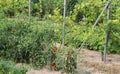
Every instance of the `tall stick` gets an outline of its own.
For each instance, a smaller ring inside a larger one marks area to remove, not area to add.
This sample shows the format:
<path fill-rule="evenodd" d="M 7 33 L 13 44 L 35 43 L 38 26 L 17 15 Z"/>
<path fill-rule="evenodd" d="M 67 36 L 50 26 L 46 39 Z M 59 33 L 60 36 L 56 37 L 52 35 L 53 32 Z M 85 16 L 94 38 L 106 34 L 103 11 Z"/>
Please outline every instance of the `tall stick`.
<path fill-rule="evenodd" d="M 93 28 L 96 26 L 99 20 L 103 13 L 106 9 L 110 3 L 110 1 L 108 1 L 108 2 L 105 6 L 100 14 L 92 27 Z M 78 50 L 79 52 L 81 49 L 84 45 L 87 40 L 91 35 L 91 34 L 87 36 L 87 37 L 82 43 Z"/>
<path fill-rule="evenodd" d="M 104 52 L 103 59 L 104 63 L 106 63 L 106 52 L 108 43 L 109 33 L 110 32 L 106 31 L 106 35 L 104 48 Z M 110 3 L 107 7 L 107 20 L 111 19 L 110 18 Z"/>
<path fill-rule="evenodd" d="M 29 0 L 29 21 L 30 23 L 31 15 L 31 0 Z"/>
<path fill-rule="evenodd" d="M 109 5 L 110 4 L 110 0 L 109 0 L 105 7 L 104 7 L 102 11 L 95 22 L 93 26 L 94 28 L 96 26 L 99 20 L 103 13 Z"/>
<path fill-rule="evenodd" d="M 66 17 L 66 0 L 64 0 L 64 5 L 63 18 L 63 23 L 62 36 L 62 49 L 64 47 L 65 39 L 65 29 Z"/>

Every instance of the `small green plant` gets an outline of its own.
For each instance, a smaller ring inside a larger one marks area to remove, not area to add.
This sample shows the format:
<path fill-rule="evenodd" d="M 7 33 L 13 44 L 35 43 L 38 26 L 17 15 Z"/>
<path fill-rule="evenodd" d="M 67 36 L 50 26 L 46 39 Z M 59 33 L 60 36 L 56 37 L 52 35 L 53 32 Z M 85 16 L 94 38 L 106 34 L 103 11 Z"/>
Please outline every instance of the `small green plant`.
<path fill-rule="evenodd" d="M 0 74 L 26 74 L 27 70 L 28 71 L 26 67 L 16 67 L 14 63 L 9 61 L 0 61 Z"/>
<path fill-rule="evenodd" d="M 61 70 L 65 73 L 70 74 L 75 74 L 75 70 L 77 69 L 77 55 L 75 51 L 70 48 L 65 48 L 63 49 L 57 48 L 57 51 L 55 51 L 55 59 L 53 61 L 52 67 L 56 69 L 54 70 Z"/>
<path fill-rule="evenodd" d="M 74 50 L 69 50 L 65 56 L 64 55 L 64 60 L 65 64 L 64 65 L 64 69 L 65 73 L 70 74 L 75 74 L 75 70 L 77 67 L 77 56 Z"/>

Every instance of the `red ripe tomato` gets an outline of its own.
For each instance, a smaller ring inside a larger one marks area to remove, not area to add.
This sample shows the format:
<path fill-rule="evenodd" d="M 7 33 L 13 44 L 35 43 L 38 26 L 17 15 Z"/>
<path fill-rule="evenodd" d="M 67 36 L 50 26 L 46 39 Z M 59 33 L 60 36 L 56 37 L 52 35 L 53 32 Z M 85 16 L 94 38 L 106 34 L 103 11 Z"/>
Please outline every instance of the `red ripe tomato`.
<path fill-rule="evenodd" d="M 56 63 L 52 63 L 52 68 L 55 69 L 56 67 Z"/>
<path fill-rule="evenodd" d="M 56 51 L 59 49 L 56 47 L 54 47 L 53 50 Z"/>

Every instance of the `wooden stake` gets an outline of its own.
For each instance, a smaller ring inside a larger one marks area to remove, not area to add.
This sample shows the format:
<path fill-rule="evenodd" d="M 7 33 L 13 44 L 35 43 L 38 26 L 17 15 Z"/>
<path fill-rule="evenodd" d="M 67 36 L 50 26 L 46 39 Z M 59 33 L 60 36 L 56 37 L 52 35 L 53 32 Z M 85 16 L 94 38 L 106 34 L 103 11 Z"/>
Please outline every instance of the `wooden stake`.
<path fill-rule="evenodd" d="M 62 36 L 62 49 L 64 47 L 65 39 L 65 29 L 66 17 L 66 0 L 64 0 L 64 5 L 63 18 L 63 23 Z"/>
<path fill-rule="evenodd" d="M 31 15 L 31 0 L 29 0 L 29 21 L 30 23 Z"/>

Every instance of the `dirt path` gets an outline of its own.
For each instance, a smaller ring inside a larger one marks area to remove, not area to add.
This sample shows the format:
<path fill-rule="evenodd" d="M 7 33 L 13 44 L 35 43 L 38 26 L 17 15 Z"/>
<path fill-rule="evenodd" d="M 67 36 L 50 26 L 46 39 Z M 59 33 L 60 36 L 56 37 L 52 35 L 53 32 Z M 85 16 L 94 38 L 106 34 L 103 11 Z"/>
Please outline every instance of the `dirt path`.
<path fill-rule="evenodd" d="M 51 71 L 47 69 L 44 68 L 40 70 L 36 70 L 32 69 L 27 72 L 27 74 L 61 74 L 61 72 L 53 71 Z"/>
<path fill-rule="evenodd" d="M 101 53 L 96 51 L 91 51 L 86 49 L 82 49 L 80 53 L 81 53 L 78 64 L 78 67 L 81 67 L 85 69 L 90 72 L 92 73 L 90 74 L 120 74 L 120 55 L 112 54 L 107 55 L 107 61 L 108 62 L 104 63 L 103 62 L 101 59 Z"/>

